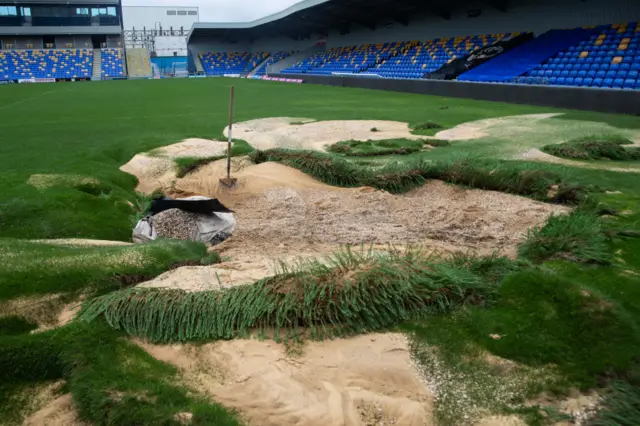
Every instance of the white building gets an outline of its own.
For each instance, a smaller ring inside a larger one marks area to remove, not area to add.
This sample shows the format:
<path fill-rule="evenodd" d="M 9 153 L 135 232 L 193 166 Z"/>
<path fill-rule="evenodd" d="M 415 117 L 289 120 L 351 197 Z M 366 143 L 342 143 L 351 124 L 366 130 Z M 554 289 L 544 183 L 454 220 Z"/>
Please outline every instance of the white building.
<path fill-rule="evenodd" d="M 170 46 L 157 46 L 159 37 L 165 38 L 164 42 L 159 44 L 170 44 L 171 52 L 178 51 L 180 56 L 186 51 L 186 39 L 193 24 L 199 21 L 199 7 L 173 6 L 122 6 L 123 24 L 126 48 L 144 47 L 161 56 L 169 56 L 173 53 L 160 51 Z"/>

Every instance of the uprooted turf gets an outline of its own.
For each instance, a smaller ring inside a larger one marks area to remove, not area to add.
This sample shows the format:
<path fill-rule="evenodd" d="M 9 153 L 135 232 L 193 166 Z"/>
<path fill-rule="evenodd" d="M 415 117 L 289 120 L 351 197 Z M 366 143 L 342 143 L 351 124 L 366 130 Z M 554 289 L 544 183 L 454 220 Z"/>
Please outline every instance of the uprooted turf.
<path fill-rule="evenodd" d="M 436 179 L 480 189 L 493 190 L 527 196 L 541 201 L 577 204 L 585 198 L 588 188 L 584 185 L 572 182 L 563 175 L 539 168 L 518 166 L 511 163 L 485 160 L 477 161 L 467 159 L 448 161 L 419 161 L 411 163 L 390 163 L 384 167 L 375 169 L 356 165 L 336 155 L 325 153 L 280 149 L 252 152 L 251 159 L 256 163 L 275 161 L 296 168 L 330 185 L 347 187 L 362 186 L 369 186 L 395 193 L 402 193 L 420 186 L 428 179 Z"/>
<path fill-rule="evenodd" d="M 418 152 L 424 149 L 425 141 L 406 139 L 388 139 L 386 140 L 376 140 L 360 141 L 352 140 L 339 142 L 329 146 L 326 151 L 338 154 L 341 154 L 350 157 L 362 157 L 392 155 L 406 155 Z"/>
<path fill-rule="evenodd" d="M 296 335 L 307 329 L 313 339 L 367 332 L 394 325 L 404 320 L 420 318 L 438 312 L 442 313 L 466 304 L 484 304 L 491 293 L 492 287 L 506 274 L 517 267 L 506 258 L 477 258 L 457 256 L 450 260 L 438 261 L 413 251 L 402 254 L 357 254 L 349 250 L 338 254 L 327 264 L 312 262 L 296 270 L 279 274 L 250 285 L 215 291 L 189 293 L 181 290 L 133 289 L 116 292 L 94 299 L 84 306 L 80 318 L 89 322 L 102 315 L 112 327 L 158 342 L 210 339 L 224 339 L 249 335 L 251 331 L 262 334 L 272 330 L 275 337 Z"/>
<path fill-rule="evenodd" d="M 588 136 L 575 139 L 563 143 L 547 145 L 542 148 L 543 151 L 555 156 L 572 159 L 587 160 L 597 160 L 604 159 L 620 161 L 640 160 L 640 148 L 634 147 L 627 148 L 623 146 L 634 143 L 626 138 L 615 135 L 605 135 L 599 136 L 595 136 Z"/>

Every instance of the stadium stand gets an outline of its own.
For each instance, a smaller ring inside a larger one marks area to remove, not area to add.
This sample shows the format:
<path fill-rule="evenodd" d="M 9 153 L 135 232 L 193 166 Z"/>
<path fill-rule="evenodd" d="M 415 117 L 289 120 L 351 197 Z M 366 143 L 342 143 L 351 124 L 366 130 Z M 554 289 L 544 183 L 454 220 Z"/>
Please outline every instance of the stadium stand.
<path fill-rule="evenodd" d="M 253 70 L 264 61 L 268 56 L 269 58 L 269 53 L 267 52 L 257 52 L 252 54 L 251 54 L 244 70 L 246 72 L 252 71 Z"/>
<path fill-rule="evenodd" d="M 515 78 L 528 72 L 556 53 L 589 38 L 594 30 L 578 28 L 569 30 L 550 30 L 529 42 L 515 48 L 459 76 L 458 81 L 510 82 Z"/>
<path fill-rule="evenodd" d="M 422 78 L 425 73 L 433 72 L 451 60 L 468 54 L 472 51 L 482 47 L 489 46 L 502 39 L 519 33 L 502 33 L 496 34 L 436 39 L 423 42 L 417 41 L 399 42 L 338 48 L 333 48 L 323 53 L 317 54 L 281 72 L 290 74 L 305 73 L 323 75 L 328 75 L 336 73 L 365 73 L 375 74 L 389 78 Z"/>
<path fill-rule="evenodd" d="M 258 68 L 254 70 L 254 76 L 264 76 L 267 72 L 269 66 L 278 62 L 292 55 L 296 51 L 290 51 L 288 52 L 280 52 L 274 53 L 269 56 L 266 61 L 261 64 Z"/>
<path fill-rule="evenodd" d="M 120 77 L 125 75 L 123 67 L 122 53 L 122 49 L 118 48 L 102 48 L 101 51 L 101 74 L 102 78 L 109 77 Z"/>
<path fill-rule="evenodd" d="M 640 25 L 634 22 L 624 24 L 616 24 L 597 27 L 597 33 L 590 36 L 588 40 L 581 41 L 558 53 L 535 68 L 517 81 L 525 84 L 543 84 L 596 87 L 632 89 L 640 89 Z"/>
<path fill-rule="evenodd" d="M 91 49 L 44 49 L 42 50 L 10 50 L 0 51 L 0 77 L 8 80 L 15 79 L 40 78 L 57 78 L 61 79 L 82 78 L 91 78 L 93 59 L 93 53 Z"/>
<path fill-rule="evenodd" d="M 241 74 L 245 71 L 252 56 L 249 52 L 208 52 L 200 55 L 203 66 L 207 75 Z"/>

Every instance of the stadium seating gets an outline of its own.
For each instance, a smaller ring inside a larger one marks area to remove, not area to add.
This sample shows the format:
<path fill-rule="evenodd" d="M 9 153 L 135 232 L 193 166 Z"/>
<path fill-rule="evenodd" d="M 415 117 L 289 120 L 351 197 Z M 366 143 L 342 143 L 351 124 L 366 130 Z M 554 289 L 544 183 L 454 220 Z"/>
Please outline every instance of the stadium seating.
<path fill-rule="evenodd" d="M 291 51 L 287 52 L 282 52 L 272 53 L 270 57 L 255 71 L 255 76 L 263 76 L 266 74 L 268 66 L 276 63 L 292 55 L 296 51 Z"/>
<path fill-rule="evenodd" d="M 285 73 L 331 74 L 336 73 L 370 73 L 389 78 L 421 78 L 427 73 L 435 71 L 451 60 L 469 53 L 474 50 L 490 45 L 510 35 L 506 33 L 500 34 L 447 38 L 430 40 L 425 42 L 415 41 L 365 45 L 353 47 L 333 48 L 302 61 L 283 71 Z"/>
<path fill-rule="evenodd" d="M 547 60 L 521 78 L 517 79 L 518 83 L 533 84 L 544 84 L 629 89 L 640 89 L 640 25 L 634 22 L 626 24 L 618 24 L 596 27 L 597 32 L 591 36 L 588 40 L 579 42 L 564 50 Z"/>
<path fill-rule="evenodd" d="M 269 56 L 269 52 L 258 52 L 251 54 L 251 56 L 250 56 L 247 64 L 244 71 L 247 72 L 251 71 L 254 69 L 263 61 Z"/>
<path fill-rule="evenodd" d="M 209 53 L 200 54 L 203 66 L 207 75 L 240 74 L 244 72 L 251 58 L 251 54 L 247 52 L 207 52 Z"/>
<path fill-rule="evenodd" d="M 45 49 L 41 50 L 10 50 L 0 51 L 0 79 L 12 80 L 16 79 L 37 78 L 87 78 L 91 77 L 93 61 L 93 51 L 89 49 Z"/>
<path fill-rule="evenodd" d="M 122 49 L 116 48 L 102 48 L 101 51 L 101 78 L 110 77 L 120 77 L 125 75 L 124 72 L 123 62 Z"/>

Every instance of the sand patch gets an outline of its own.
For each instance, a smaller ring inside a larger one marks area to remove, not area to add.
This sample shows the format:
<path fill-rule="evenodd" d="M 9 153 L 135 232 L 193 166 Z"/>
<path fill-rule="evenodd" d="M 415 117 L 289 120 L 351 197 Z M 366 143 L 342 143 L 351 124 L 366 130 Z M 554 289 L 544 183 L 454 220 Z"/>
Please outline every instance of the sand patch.
<path fill-rule="evenodd" d="M 52 328 L 59 324 L 59 317 L 65 306 L 64 295 L 60 294 L 50 294 L 49 295 L 22 297 L 15 298 L 10 300 L 0 301 L 0 317 L 17 316 L 23 317 L 29 321 L 37 324 L 42 328 Z"/>
<path fill-rule="evenodd" d="M 122 171 L 138 177 L 139 183 L 136 189 L 141 192 L 151 193 L 156 189 L 163 189 L 171 185 L 175 177 L 176 170 L 174 160 L 178 158 L 189 157 L 203 158 L 222 155 L 226 153 L 227 146 L 227 142 L 190 138 L 178 143 L 160 148 L 148 153 L 143 153 L 137 154 L 127 163 L 119 168 Z"/>
<path fill-rule="evenodd" d="M 438 181 L 430 181 L 420 188 L 398 196 L 366 187 L 345 189 L 326 185 L 295 169 L 276 163 L 252 164 L 241 158 L 235 158 L 233 175 L 239 180 L 237 186 L 231 190 L 218 184 L 218 179 L 225 175 L 225 161 L 211 163 L 175 182 L 169 195 L 203 195 L 216 198 L 236 212 L 237 230 L 230 239 L 217 246 L 215 250 L 232 260 L 217 265 L 189 268 L 194 278 L 189 281 L 183 272 L 170 272 L 158 278 L 151 286 L 182 288 L 188 290 L 210 289 L 248 283 L 273 274 L 277 260 L 291 261 L 297 257 L 314 257 L 328 255 L 345 245 L 418 245 L 442 252 L 467 251 L 489 254 L 495 250 L 507 255 L 514 255 L 516 246 L 521 242 L 528 228 L 543 224 L 550 214 L 563 214 L 570 210 L 566 207 L 538 202 L 522 197 L 497 192 L 465 189 Z"/>
<path fill-rule="evenodd" d="M 98 247 L 117 246 L 121 246 L 132 245 L 132 243 L 120 241 L 100 240 L 91 239 L 69 238 L 63 239 L 47 239 L 29 240 L 29 242 L 45 244 L 64 246 L 79 247 Z"/>
<path fill-rule="evenodd" d="M 309 342 L 293 355 L 284 346 L 271 341 L 237 340 L 201 345 L 156 345 L 137 343 L 159 360 L 170 363 L 178 367 L 186 384 L 228 407 L 237 409 L 249 425 L 288 425 L 321 426 L 342 424 L 347 425 L 433 425 L 431 395 L 411 365 L 406 339 L 403 335 L 390 333 L 369 335 L 323 342 Z"/>
<path fill-rule="evenodd" d="M 507 131 L 511 133 L 520 133 L 527 132 L 534 128 L 539 121 L 562 115 L 562 113 L 548 113 L 544 114 L 531 114 L 485 119 L 461 124 L 449 129 L 438 132 L 435 137 L 439 139 L 443 139 L 453 141 L 462 140 L 477 139 L 489 136 L 495 134 L 497 130 L 501 133 Z"/>
<path fill-rule="evenodd" d="M 427 139 L 429 137 L 413 135 L 407 123 L 379 120 L 345 120 L 315 121 L 299 125 L 300 119 L 285 117 L 276 117 L 252 120 L 234 124 L 232 137 L 245 140 L 256 149 L 261 150 L 276 148 L 300 149 L 322 151 L 328 145 L 347 140 L 356 140 L 360 141 L 402 138 L 413 139 Z M 224 135 L 228 136 L 228 126 L 224 131 Z M 376 128 L 375 133 L 370 130 Z"/>
<path fill-rule="evenodd" d="M 27 183 L 38 189 L 47 189 L 56 186 L 68 186 L 72 187 L 83 186 L 99 186 L 100 182 L 98 179 L 91 177 L 79 175 L 55 174 L 33 174 L 28 178 Z"/>
<path fill-rule="evenodd" d="M 633 166 L 623 167 L 605 165 L 607 164 L 590 163 L 558 157 L 548 154 L 536 148 L 534 148 L 525 152 L 517 157 L 518 160 L 537 161 L 586 168 L 622 172 L 640 173 L 640 167 Z"/>
<path fill-rule="evenodd" d="M 75 405 L 70 394 L 65 394 L 54 399 L 36 412 L 25 419 L 22 426 L 85 426 L 86 424 L 78 420 Z"/>

